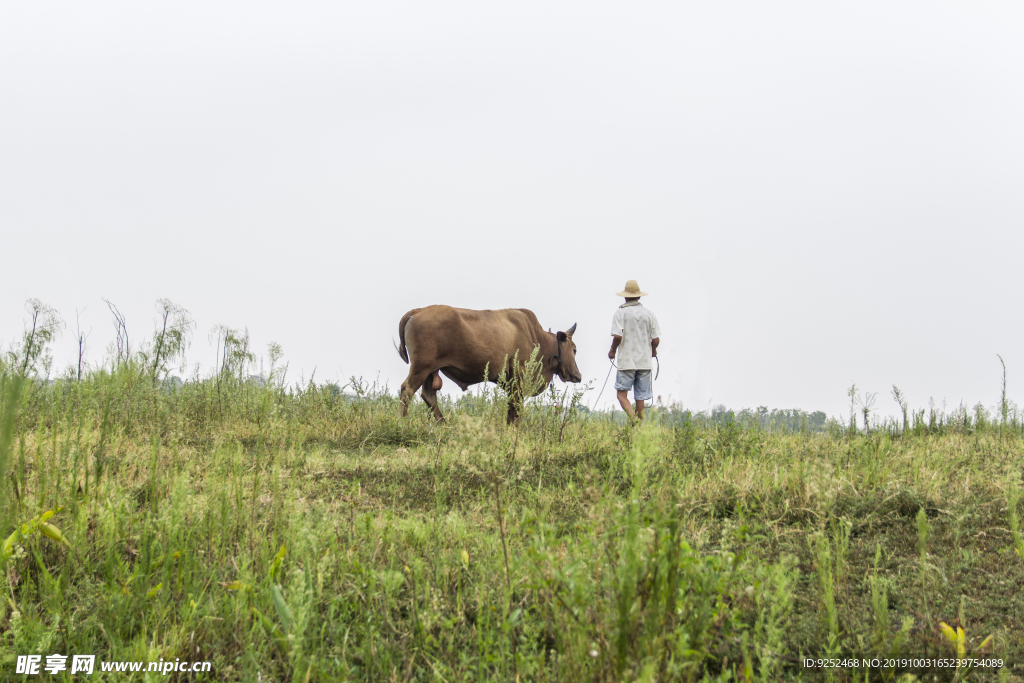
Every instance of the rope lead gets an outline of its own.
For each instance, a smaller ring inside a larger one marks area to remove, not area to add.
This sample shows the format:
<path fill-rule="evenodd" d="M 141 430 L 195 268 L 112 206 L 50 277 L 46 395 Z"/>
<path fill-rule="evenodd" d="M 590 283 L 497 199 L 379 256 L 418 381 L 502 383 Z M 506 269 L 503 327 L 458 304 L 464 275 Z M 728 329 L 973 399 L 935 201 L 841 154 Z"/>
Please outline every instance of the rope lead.
<path fill-rule="evenodd" d="M 609 357 L 610 367 L 601 391 L 594 403 L 595 408 L 596 408 L 605 389 L 612 370 L 613 369 L 618 369 L 613 360 Z M 658 379 L 660 372 L 660 361 L 658 357 L 654 355 L 657 367 L 656 373 L 652 381 L 652 393 L 653 391 L 653 381 Z"/>

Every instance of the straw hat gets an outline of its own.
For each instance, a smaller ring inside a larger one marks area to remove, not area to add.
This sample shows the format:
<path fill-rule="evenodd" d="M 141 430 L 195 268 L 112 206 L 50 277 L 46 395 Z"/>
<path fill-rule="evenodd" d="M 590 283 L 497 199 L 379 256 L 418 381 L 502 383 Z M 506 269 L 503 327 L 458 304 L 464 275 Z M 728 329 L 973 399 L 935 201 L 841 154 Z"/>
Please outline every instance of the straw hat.
<path fill-rule="evenodd" d="M 649 296 L 647 293 L 640 290 L 636 280 L 628 280 L 624 290 L 616 294 L 616 296 L 629 298 L 645 296 Z"/>

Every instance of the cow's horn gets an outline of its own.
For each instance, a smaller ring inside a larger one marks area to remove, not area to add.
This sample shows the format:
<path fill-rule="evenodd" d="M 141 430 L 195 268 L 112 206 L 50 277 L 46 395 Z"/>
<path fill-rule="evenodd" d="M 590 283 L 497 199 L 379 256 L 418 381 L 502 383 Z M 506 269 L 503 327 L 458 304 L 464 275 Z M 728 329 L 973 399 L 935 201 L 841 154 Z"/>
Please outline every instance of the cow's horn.
<path fill-rule="evenodd" d="M 576 329 L 577 325 L 575 322 L 567 331 L 566 329 L 566 335 L 571 337 L 574 333 Z"/>

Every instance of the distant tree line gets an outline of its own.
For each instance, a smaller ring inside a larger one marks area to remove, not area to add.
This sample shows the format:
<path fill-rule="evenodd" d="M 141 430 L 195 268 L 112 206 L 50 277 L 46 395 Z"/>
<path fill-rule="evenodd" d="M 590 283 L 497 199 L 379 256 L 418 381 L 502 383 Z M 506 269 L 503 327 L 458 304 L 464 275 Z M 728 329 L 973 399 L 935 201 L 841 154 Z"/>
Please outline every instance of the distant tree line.
<path fill-rule="evenodd" d="M 754 409 L 746 408 L 739 410 L 730 409 L 720 404 L 703 411 L 692 411 L 676 405 L 660 410 L 666 423 L 682 426 L 691 424 L 700 427 L 734 425 L 745 428 L 755 428 L 770 431 L 823 432 L 828 430 L 830 421 L 826 413 L 819 411 L 810 412 L 799 409 L 769 409 L 763 405 Z"/>

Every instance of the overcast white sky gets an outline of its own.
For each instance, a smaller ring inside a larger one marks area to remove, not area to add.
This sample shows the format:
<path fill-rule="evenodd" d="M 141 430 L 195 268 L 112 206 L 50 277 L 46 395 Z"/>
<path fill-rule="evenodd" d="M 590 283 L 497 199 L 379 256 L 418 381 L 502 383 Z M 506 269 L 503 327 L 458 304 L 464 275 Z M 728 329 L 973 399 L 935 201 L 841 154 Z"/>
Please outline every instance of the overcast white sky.
<path fill-rule="evenodd" d="M 1020 264 L 1024 233 L 1024 6 L 1016 2 L 598 3 L 571 3 L 6 3 L 0 14 L 0 340 L 10 344 L 23 326 L 25 299 L 34 296 L 59 309 L 70 327 L 54 350 L 61 367 L 73 360 L 75 310 L 89 336 L 89 360 L 99 362 L 114 333 L 102 296 L 118 304 L 136 338 L 152 334 L 155 300 L 164 296 L 190 309 L 199 326 L 189 357 L 207 373 L 215 360 L 207 334 L 215 323 L 248 328 L 260 350 L 272 339 L 283 345 L 291 379 L 378 375 L 396 389 L 408 371 L 391 346 L 401 314 L 437 302 L 471 308 L 527 307 L 554 330 L 578 323 L 579 368 L 600 387 L 608 368 L 609 322 L 625 279 L 637 278 L 662 324 L 661 376 L 655 392 L 700 410 L 710 403 L 845 411 L 850 383 L 879 394 L 879 407 L 894 408 L 887 391 L 897 383 L 916 406 L 998 401 L 1000 352 L 1009 364 L 1010 397 L 1024 396 Z"/>

